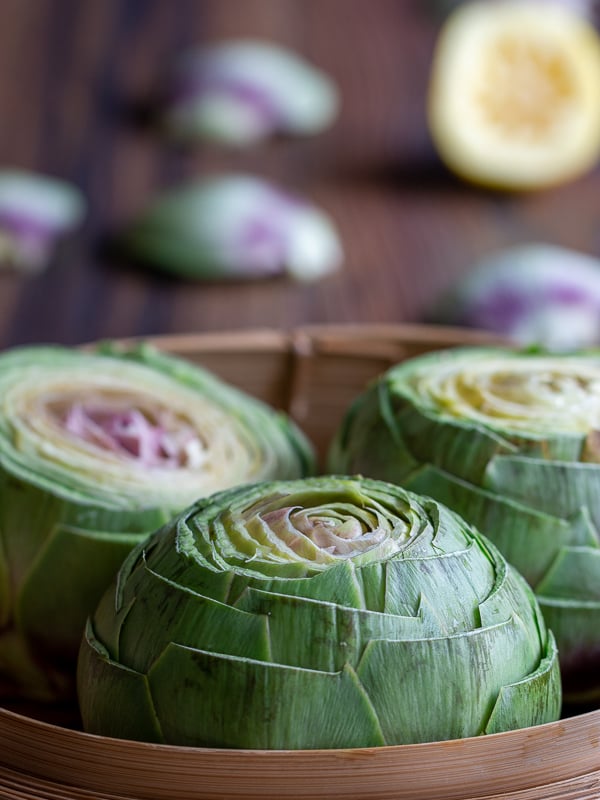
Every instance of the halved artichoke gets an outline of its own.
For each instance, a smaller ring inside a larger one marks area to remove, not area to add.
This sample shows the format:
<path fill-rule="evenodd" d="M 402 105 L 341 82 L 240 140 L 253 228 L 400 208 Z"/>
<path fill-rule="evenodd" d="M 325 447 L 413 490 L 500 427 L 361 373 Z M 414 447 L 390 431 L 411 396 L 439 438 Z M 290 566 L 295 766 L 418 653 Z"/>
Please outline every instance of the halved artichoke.
<path fill-rule="evenodd" d="M 53 347 L 35 347 L 11 350 L 0 357 L 0 683 L 8 692 L 48 700 L 74 690 L 74 668 L 85 621 L 123 560 L 135 544 L 197 498 L 239 483 L 277 477 L 300 477 L 312 472 L 313 458 L 309 443 L 289 419 L 224 383 L 202 369 L 143 345 L 127 351 L 108 343 L 102 352 L 85 352 Z"/>
<path fill-rule="evenodd" d="M 195 504 L 131 552 L 88 624 L 77 667 L 79 700 L 85 730 L 98 734 L 182 745 L 272 749 L 361 747 L 465 737 L 556 720 L 560 709 L 560 680 L 554 639 L 546 629 L 532 590 L 481 535 L 442 505 L 380 481 L 328 476 L 303 480 L 253 484 L 218 493 Z"/>
<path fill-rule="evenodd" d="M 330 453 L 331 469 L 361 471 L 366 475 L 391 480 L 442 501 L 485 532 L 534 588 L 546 620 L 557 638 L 566 698 L 573 703 L 600 697 L 600 376 L 600 353 L 558 355 L 485 348 L 464 348 L 421 356 L 394 367 L 357 399 L 338 432 Z"/>

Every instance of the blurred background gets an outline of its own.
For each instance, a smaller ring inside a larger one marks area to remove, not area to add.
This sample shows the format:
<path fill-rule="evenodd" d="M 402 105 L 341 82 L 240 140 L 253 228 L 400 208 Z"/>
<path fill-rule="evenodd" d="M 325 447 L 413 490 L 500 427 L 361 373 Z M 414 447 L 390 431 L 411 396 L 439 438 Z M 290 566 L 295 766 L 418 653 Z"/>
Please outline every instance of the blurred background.
<path fill-rule="evenodd" d="M 32 171 L 64 180 L 82 192 L 88 207 L 82 223 L 60 241 L 44 268 L 34 272 L 8 268 L 0 271 L 0 347 L 36 342 L 76 344 L 100 338 L 266 327 L 289 328 L 306 323 L 418 322 L 426 317 L 435 299 L 489 253 L 537 240 L 597 256 L 600 250 L 600 171 L 595 167 L 555 187 L 522 193 L 478 188 L 462 181 L 442 164 L 427 129 L 426 101 L 432 58 L 444 14 L 422 0 L 3 0 L 0 9 L 0 144 L 2 168 Z M 337 229 L 344 252 L 342 268 L 312 283 L 281 276 L 259 280 L 197 281 L 142 267 L 110 245 L 111 237 L 159 193 L 186 180 L 232 171 L 256 174 L 310 200 L 327 213 Z M 227 148 L 211 141 L 185 146 L 168 139 L 152 124 L 151 103 L 175 59 L 188 48 L 239 37 L 263 38 L 289 48 L 323 70 L 338 86 L 341 107 L 334 123 L 317 135 L 263 140 L 251 147 Z"/>

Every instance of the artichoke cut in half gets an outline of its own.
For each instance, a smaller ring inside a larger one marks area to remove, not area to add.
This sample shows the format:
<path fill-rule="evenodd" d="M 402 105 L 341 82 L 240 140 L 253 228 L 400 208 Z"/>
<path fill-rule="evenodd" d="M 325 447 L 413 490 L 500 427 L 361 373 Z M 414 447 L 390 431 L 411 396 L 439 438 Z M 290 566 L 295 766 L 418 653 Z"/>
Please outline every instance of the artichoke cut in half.
<path fill-rule="evenodd" d="M 570 702 L 595 701 L 600 693 L 600 353 L 555 354 L 482 348 L 462 348 L 416 357 L 395 367 L 373 384 L 350 408 L 330 450 L 331 468 L 361 471 L 367 475 L 394 481 L 444 502 L 485 533 L 532 586 L 558 644 L 566 699 Z"/>
<path fill-rule="evenodd" d="M 560 678 L 556 650 L 531 589 L 493 546 L 458 516 L 433 500 L 423 499 L 392 484 L 358 478 L 329 476 L 291 481 L 266 482 L 234 488 L 199 501 L 132 551 L 86 627 L 78 664 L 78 693 L 84 728 L 91 733 L 187 746 L 263 749 L 302 749 L 366 747 L 466 737 L 554 721 L 560 712 Z"/>
<path fill-rule="evenodd" d="M 244 482 L 275 478 L 298 478 L 312 472 L 313 452 L 305 437 L 288 418 L 226 384 L 200 368 L 141 344 L 129 350 L 108 343 L 101 351 L 79 351 L 56 347 L 29 347 L 6 352 L 0 358 L 0 682 L 3 692 L 47 701 L 74 694 L 76 658 L 86 620 L 132 546 L 199 497 Z"/>

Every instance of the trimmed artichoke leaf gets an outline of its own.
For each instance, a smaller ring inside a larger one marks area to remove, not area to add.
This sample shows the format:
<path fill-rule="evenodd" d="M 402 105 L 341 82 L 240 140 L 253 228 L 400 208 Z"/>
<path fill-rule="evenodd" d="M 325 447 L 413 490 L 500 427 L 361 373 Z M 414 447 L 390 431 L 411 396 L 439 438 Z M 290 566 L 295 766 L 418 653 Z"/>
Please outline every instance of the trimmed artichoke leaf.
<path fill-rule="evenodd" d="M 171 527 L 164 531 L 160 529 L 147 540 L 144 546 L 142 558 L 155 573 L 162 576 L 168 576 L 169 580 L 181 585 L 192 585 L 197 592 L 221 602 L 227 602 L 234 576 L 230 569 L 219 570 L 196 548 L 196 540 L 188 524 L 188 515 L 185 513 L 174 520 Z M 138 576 L 133 581 L 125 574 L 123 582 L 127 588 L 123 590 L 123 596 L 135 596 Z"/>
<path fill-rule="evenodd" d="M 333 472 L 377 477 L 382 480 L 400 483 L 418 464 L 406 446 L 395 418 L 397 404 L 391 395 L 387 384 L 380 380 L 359 398 L 350 409 L 330 448 L 328 462 Z"/>
<path fill-rule="evenodd" d="M 548 598 L 570 600 L 574 602 L 600 602 L 600 549 L 587 547 L 563 547 L 558 553 L 550 568 L 536 588 L 538 595 Z"/>
<path fill-rule="evenodd" d="M 552 722 L 559 717 L 561 708 L 560 671 L 556 642 L 550 631 L 545 654 L 537 668 L 523 679 L 512 684 L 501 687 L 498 697 L 485 729 L 485 734 L 489 734 Z"/>
<path fill-rule="evenodd" d="M 561 546 L 572 544 L 588 544 L 594 531 L 585 521 L 590 517 L 579 511 L 572 520 L 566 520 L 527 506 L 516 500 L 473 485 L 431 465 L 427 464 L 411 475 L 405 486 L 412 491 L 432 496 L 469 520 L 479 530 L 487 535 L 510 562 L 525 576 L 529 583 L 535 587 L 550 565 Z"/>
<path fill-rule="evenodd" d="M 140 534 L 91 531 L 68 525 L 59 524 L 54 527 L 38 553 L 22 586 L 15 609 L 15 618 L 18 629 L 36 641 L 38 648 L 49 653 L 55 652 L 72 659 L 76 658 L 79 638 L 86 622 L 86 609 L 94 607 L 109 581 L 117 572 L 124 558 L 140 540 Z M 70 615 L 63 614 L 63 609 L 70 609 Z M 64 575 L 70 576 L 68 580 L 59 580 Z"/>
<path fill-rule="evenodd" d="M 274 579 L 268 579 L 260 583 L 260 587 L 269 592 L 304 597 L 356 608 L 365 608 L 365 601 L 362 584 L 357 575 L 357 571 L 351 560 L 343 560 L 325 571 L 309 577 Z"/>
<path fill-rule="evenodd" d="M 540 643 L 544 643 L 546 636 L 546 628 L 543 616 L 536 599 L 534 592 L 519 572 L 510 565 L 501 556 L 497 563 L 496 581 L 490 593 L 480 604 L 479 611 L 482 627 L 489 627 L 504 621 L 514 608 L 527 609 L 527 613 L 519 612 L 513 612 L 513 616 L 519 617 L 523 626 L 528 629 L 532 640 L 538 639 Z"/>
<path fill-rule="evenodd" d="M 368 697 L 350 665 L 339 672 L 321 672 L 215 654 L 171 644 L 151 670 L 148 678 L 155 705 L 166 739 L 175 744 L 192 746 L 272 749 L 341 748 L 385 745 L 379 722 Z M 173 673 L 180 678 L 175 686 L 170 679 Z"/>
<path fill-rule="evenodd" d="M 513 682 L 532 671 L 539 664 L 540 654 L 518 617 L 496 625 L 446 637 L 409 641 L 372 641 L 366 648 L 356 672 L 369 697 L 380 720 L 387 744 L 406 744 L 405 731 L 411 730 L 410 742 L 422 742 L 473 736 L 483 732 L 481 721 L 487 719 L 502 686 Z M 395 680 L 382 681 L 380 676 L 385 673 L 395 675 Z M 528 712 L 534 718 L 533 708 Z"/>
<path fill-rule="evenodd" d="M 237 607 L 249 612 L 268 616 L 269 628 L 271 639 L 271 660 L 278 663 L 331 672 L 341 670 L 346 662 L 356 668 L 363 649 L 371 639 L 414 639 L 445 634 L 442 624 L 432 605 L 422 598 L 416 615 L 387 614 L 347 607 L 305 598 L 280 595 L 249 588 L 239 600 Z"/>
<path fill-rule="evenodd" d="M 532 508 L 543 508 L 545 512 L 566 519 L 574 517 L 582 507 L 587 507 L 594 525 L 600 528 L 600 505 L 597 500 L 600 493 L 600 464 L 556 462 L 520 456 L 510 456 L 500 455 L 493 458 L 487 467 L 483 482 L 484 488 L 515 499 Z"/>
<path fill-rule="evenodd" d="M 553 632 L 559 645 L 560 663 L 564 698 L 566 702 L 573 703 L 587 702 L 600 697 L 598 686 L 598 671 L 600 667 L 600 646 L 598 642 L 598 620 L 600 616 L 600 602 L 555 598 L 539 595 L 538 601 L 548 628 Z"/>
<path fill-rule="evenodd" d="M 6 625 L 10 618 L 12 611 L 12 605 L 13 601 L 11 583 L 10 566 L 5 551 L 5 539 L 1 525 L 0 527 L 0 629 Z"/>
<path fill-rule="evenodd" d="M 298 597 L 289 596 L 248 588 L 236 603 L 236 608 L 252 614 L 258 614 L 268 619 L 269 631 L 271 639 L 271 662 L 327 672 L 339 671 L 346 661 L 355 665 L 358 646 L 356 627 L 353 618 L 354 609 L 346 609 L 349 613 L 345 617 L 335 604 Z"/>
<path fill-rule="evenodd" d="M 261 660 L 270 660 L 269 621 L 263 612 L 257 611 L 250 613 L 207 597 L 160 576 L 146 566 L 140 581 L 137 595 L 122 623 L 120 633 L 119 659 L 138 672 L 147 673 L 154 661 L 158 659 L 171 641 L 192 648 L 199 631 L 204 631 L 203 644 L 206 649 L 214 652 Z M 152 617 L 153 625 L 149 629 L 146 623 L 148 616 Z"/>
<path fill-rule="evenodd" d="M 96 639 L 92 625 L 88 621 L 81 647 L 78 677 L 78 686 L 81 698 L 80 709 L 83 722 L 87 731 L 113 737 L 125 739 L 143 738 L 144 741 L 162 743 L 164 739 L 159 721 L 155 712 L 149 689 L 147 677 L 111 660 L 100 642 Z M 111 704 L 104 705 L 85 701 L 90 696 L 85 690 L 85 686 L 99 681 L 111 697 Z M 110 712 L 113 704 L 119 707 L 122 713 L 116 716 Z"/>
<path fill-rule="evenodd" d="M 420 462 L 428 462 L 473 483 L 479 483 L 490 460 L 497 454 L 517 453 L 517 449 L 501 436 L 480 426 L 449 418 L 439 419 L 433 415 L 413 406 L 406 406 L 397 418 L 397 424 L 401 431 L 403 438 L 416 460 Z"/>
<path fill-rule="evenodd" d="M 463 551 L 422 558 L 408 558 L 389 561 L 385 565 L 387 574 L 385 612 L 391 614 L 401 613 L 406 606 L 416 607 L 421 601 L 421 597 L 436 598 L 435 606 L 438 618 L 448 631 L 466 630 L 480 625 L 479 610 L 479 598 L 488 596 L 494 584 L 494 571 L 491 565 L 481 559 L 481 550 L 478 543 L 473 542 Z M 463 598 L 460 606 L 451 600 L 458 595 Z M 444 596 L 448 597 L 448 602 L 443 601 Z"/>

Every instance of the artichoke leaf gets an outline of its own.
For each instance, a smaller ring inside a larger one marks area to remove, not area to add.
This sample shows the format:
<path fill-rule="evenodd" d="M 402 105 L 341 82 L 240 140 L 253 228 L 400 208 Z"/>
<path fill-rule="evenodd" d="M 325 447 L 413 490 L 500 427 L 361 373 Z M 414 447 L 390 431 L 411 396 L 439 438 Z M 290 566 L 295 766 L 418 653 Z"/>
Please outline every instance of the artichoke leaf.
<path fill-rule="evenodd" d="M 382 480 L 401 484 L 405 476 L 419 465 L 405 444 L 395 418 L 396 408 L 391 405 L 394 401 L 385 382 L 380 381 L 356 401 L 347 414 L 331 445 L 328 457 L 331 472 L 377 476 Z"/>
<path fill-rule="evenodd" d="M 600 549 L 588 547 L 562 547 L 551 566 L 535 589 L 540 597 L 559 599 L 569 599 L 575 602 L 600 602 Z"/>
<path fill-rule="evenodd" d="M 155 712 L 147 677 L 110 659 L 106 651 L 96 637 L 91 623 L 88 620 L 80 651 L 80 661 L 82 668 L 78 676 L 79 690 L 83 699 L 81 710 L 87 721 L 89 732 L 125 739 L 134 738 L 142 733 L 145 741 L 161 743 L 164 741 L 160 723 Z M 84 688 L 85 683 L 101 682 L 110 696 L 112 704 L 118 705 L 123 713 L 118 718 L 109 713 L 109 707 L 86 702 L 87 693 Z"/>
<path fill-rule="evenodd" d="M 402 435 L 403 440 L 417 462 L 429 462 L 466 480 L 478 483 L 485 471 L 487 465 L 494 455 L 516 453 L 518 449 L 503 437 L 480 426 L 470 425 L 449 418 L 442 421 L 415 406 L 408 405 L 397 415 L 396 423 Z"/>
<path fill-rule="evenodd" d="M 272 749 L 339 748 L 385 745 L 380 725 L 369 699 L 351 667 L 347 665 L 339 672 L 323 672 L 221 655 L 183 647 L 172 643 L 150 671 L 148 678 L 158 715 L 167 740 L 175 744 L 197 746 Z M 173 674 L 180 676 L 176 686 L 170 686 L 167 677 Z M 229 717 L 235 718 L 235 725 L 230 724 Z"/>
<path fill-rule="evenodd" d="M 483 482 L 484 488 L 515 499 L 532 508 L 543 508 L 545 512 L 566 519 L 575 516 L 582 507 L 587 507 L 594 525 L 600 528 L 600 506 L 597 501 L 600 491 L 600 466 L 596 464 L 559 462 L 548 461 L 520 456 L 507 456 L 501 455 L 494 458 L 487 467 Z"/>
<path fill-rule="evenodd" d="M 205 641 L 205 647 L 210 651 L 260 660 L 271 660 L 269 621 L 264 613 L 257 611 L 249 612 L 201 595 L 187 587 L 179 585 L 157 574 L 146 566 L 142 578 L 145 590 L 141 603 L 132 603 L 121 625 L 120 634 L 119 658 L 123 660 L 133 669 L 146 674 L 172 640 L 183 646 L 193 646 L 195 632 L 200 628 L 211 633 Z M 155 622 L 149 631 L 143 620 L 150 614 Z"/>
<path fill-rule="evenodd" d="M 237 608 L 268 616 L 272 659 L 276 663 L 294 665 L 304 668 L 332 672 L 341 670 L 346 662 L 355 668 L 364 648 L 371 639 L 414 639 L 446 633 L 431 604 L 422 598 L 416 615 L 389 614 L 346 607 L 311 599 L 275 594 L 249 588 L 238 601 Z"/>
<path fill-rule="evenodd" d="M 405 484 L 409 490 L 435 497 L 462 516 L 468 516 L 472 524 L 481 531 L 493 531 L 493 542 L 506 557 L 525 577 L 534 588 L 547 570 L 561 547 L 566 545 L 593 544 L 598 538 L 586 508 L 581 509 L 570 519 L 564 519 L 526 505 L 519 501 L 476 486 L 428 464 L 413 473 Z"/>
<path fill-rule="evenodd" d="M 438 617 L 447 630 L 451 631 L 460 628 L 478 626 L 480 622 L 479 613 L 479 599 L 488 595 L 494 583 L 494 571 L 491 565 L 478 559 L 481 551 L 473 542 L 463 551 L 417 559 L 409 558 L 387 562 L 386 599 L 384 611 L 391 614 L 399 613 L 407 605 L 417 605 L 422 597 L 437 598 L 435 605 Z M 465 617 L 459 614 L 454 604 L 440 602 L 440 598 L 447 592 L 449 599 L 457 592 L 461 592 L 468 601 L 463 605 Z"/>
<path fill-rule="evenodd" d="M 106 576 L 115 575 L 126 555 L 140 540 L 140 534 L 93 531 L 83 529 L 70 525 L 56 524 L 47 538 L 33 562 L 21 589 L 15 610 L 15 618 L 18 629 L 37 642 L 37 647 L 47 652 L 54 652 L 75 660 L 77 654 L 79 637 L 85 625 L 86 616 L 85 609 L 93 607 L 106 588 Z M 61 574 L 70 576 L 69 580 L 56 580 Z M 62 612 L 67 608 L 72 610 L 68 616 Z"/>
<path fill-rule="evenodd" d="M 511 682 L 532 671 L 539 662 L 539 652 L 528 637 L 520 620 L 514 617 L 502 623 L 442 638 L 399 641 L 373 641 L 367 646 L 356 671 L 376 710 L 387 744 L 405 744 L 404 731 L 411 730 L 411 742 L 423 742 L 470 736 L 475 730 L 482 734 L 481 719 L 487 719 L 502 686 Z M 393 681 L 380 681 L 384 665 L 397 678 Z M 459 715 L 455 714 L 458 706 L 464 711 Z"/>
<path fill-rule="evenodd" d="M 546 652 L 538 667 L 523 679 L 512 684 L 501 687 L 498 697 L 485 729 L 486 734 L 496 733 L 508 730 L 513 730 L 531 725 L 538 725 L 553 721 L 559 716 L 561 708 L 561 697 L 557 695 L 553 704 L 548 703 L 548 686 L 560 682 L 560 669 L 556 644 L 553 634 L 549 632 Z M 532 718 L 531 707 L 537 710 L 537 715 Z"/>

